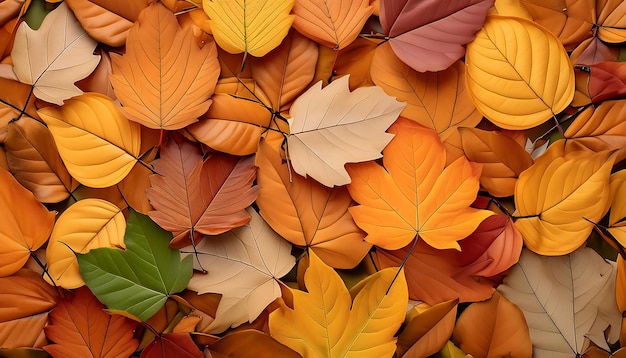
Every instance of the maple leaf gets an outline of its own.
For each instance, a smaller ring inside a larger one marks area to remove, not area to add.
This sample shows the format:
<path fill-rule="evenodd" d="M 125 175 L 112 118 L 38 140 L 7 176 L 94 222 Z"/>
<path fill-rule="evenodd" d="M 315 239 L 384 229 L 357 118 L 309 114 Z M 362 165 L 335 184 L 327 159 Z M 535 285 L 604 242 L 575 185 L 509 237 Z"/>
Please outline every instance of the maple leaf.
<path fill-rule="evenodd" d="M 210 42 L 199 48 L 190 28 L 183 30 L 172 13 L 159 2 L 154 2 L 140 14 L 139 18 L 128 34 L 125 56 L 111 56 L 113 73 L 110 77 L 117 97 L 123 105 L 122 110 L 128 118 L 150 128 L 173 130 L 182 128 L 196 121 L 199 116 L 206 112 L 211 104 L 211 97 L 219 74 L 219 65 L 217 59 L 217 51 L 214 43 Z"/>
<path fill-rule="evenodd" d="M 201 234 L 216 235 L 245 224 L 251 217 L 244 211 L 256 198 L 259 188 L 252 185 L 256 172 L 252 157 L 240 158 L 217 153 L 212 155 L 204 162 L 198 147 L 180 137 L 172 137 L 161 151 L 161 157 L 153 162 L 156 174 L 150 176 L 151 187 L 146 190 L 146 195 L 155 210 L 148 215 L 163 228 L 174 233 L 171 245 L 177 247 L 187 246 L 190 242 L 190 233 L 195 243 L 201 239 Z"/>
<path fill-rule="evenodd" d="M 123 316 L 109 314 L 104 311 L 104 307 L 86 287 L 82 287 L 73 294 L 68 292 L 65 298 L 50 313 L 51 324 L 45 327 L 46 336 L 56 343 L 45 346 L 44 350 L 54 356 L 81 357 L 123 357 L 128 356 L 134 352 L 139 343 L 133 336 L 137 323 Z"/>
<path fill-rule="evenodd" d="M 310 264 L 305 274 L 304 279 L 308 292 L 290 289 L 293 296 L 293 309 L 284 304 L 270 314 L 269 322 L 270 336 L 304 356 L 325 357 L 343 357 L 355 355 L 378 357 L 392 357 L 396 347 L 394 335 L 404 319 L 404 313 L 408 300 L 408 294 L 403 271 L 397 274 L 397 268 L 390 268 L 382 270 L 360 282 L 349 293 L 338 274 L 331 268 L 323 263 L 313 252 L 309 252 Z"/>
<path fill-rule="evenodd" d="M 198 256 L 194 264 L 195 268 L 207 270 L 208 274 L 194 273 L 187 287 L 201 294 L 209 292 L 222 294 L 214 322 L 204 331 L 218 333 L 230 327 L 234 327 L 246 322 L 251 322 L 275 299 L 281 296 L 280 289 L 277 279 L 287 274 L 295 264 L 295 258 L 290 254 L 292 246 L 275 233 L 252 208 L 248 208 L 251 221 L 244 226 L 230 231 L 216 237 L 207 237 L 194 248 L 190 246 L 182 250 Z"/>
<path fill-rule="evenodd" d="M 481 166 L 468 162 L 463 156 L 445 168 L 446 155 L 444 148 L 435 132 L 411 121 L 400 118 L 389 130 L 395 137 L 384 150 L 383 167 L 372 161 L 347 167 L 353 182 L 348 187 L 351 196 L 361 205 L 350 208 L 350 212 L 359 226 L 368 233 L 366 240 L 380 247 L 391 250 L 402 248 L 409 243 L 418 235 L 428 244 L 438 249 L 453 248 L 459 249 L 458 241 L 469 235 L 484 219 L 493 214 L 489 211 L 475 209 L 469 207 L 476 197 Z"/>
<path fill-rule="evenodd" d="M 36 97 L 61 106 L 64 100 L 83 93 L 73 83 L 86 77 L 95 69 L 101 57 L 92 54 L 98 43 L 87 35 L 66 4 L 62 3 L 46 17 L 38 30 L 30 29 L 25 21 L 18 29 L 11 56 L 14 62 L 14 71 L 20 81 L 34 86 L 34 93 Z M 42 56 L 43 50 L 46 56 Z"/>
<path fill-rule="evenodd" d="M 384 132 L 396 119 L 405 105 L 386 95 L 380 87 L 366 87 L 350 92 L 348 88 L 348 75 L 334 81 L 323 89 L 319 82 L 295 100 L 290 110 L 288 145 L 288 154 L 295 172 L 303 176 L 309 175 L 326 186 L 344 185 L 350 183 L 350 177 L 343 166 L 349 162 L 359 162 L 381 158 L 380 151 L 387 145 L 393 136 Z"/>

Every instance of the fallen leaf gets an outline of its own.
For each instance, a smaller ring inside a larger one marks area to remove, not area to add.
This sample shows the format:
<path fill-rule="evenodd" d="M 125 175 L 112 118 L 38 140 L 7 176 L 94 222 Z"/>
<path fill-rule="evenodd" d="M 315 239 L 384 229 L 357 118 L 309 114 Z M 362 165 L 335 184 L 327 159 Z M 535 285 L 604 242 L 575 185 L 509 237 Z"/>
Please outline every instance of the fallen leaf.
<path fill-rule="evenodd" d="M 455 346 L 453 342 L 449 341 L 439 353 L 435 355 L 435 358 L 473 358 L 471 355 L 467 354 L 460 349 L 456 346 Z"/>
<path fill-rule="evenodd" d="M 69 173 L 81 183 L 85 185 L 97 188 L 103 188 L 116 184 L 125 177 L 136 163 L 140 148 L 140 126 L 124 117 L 112 100 L 103 95 L 95 93 L 87 93 L 69 100 L 66 104 L 58 109 L 51 106 L 37 111 L 48 126 L 54 138 L 60 155 Z"/>
<path fill-rule="evenodd" d="M 103 7 L 90 0 L 67 0 L 67 4 L 90 37 L 99 42 L 115 47 L 124 46 L 128 33 L 133 24 L 134 20 L 130 20 Z"/>
<path fill-rule="evenodd" d="M 389 42 L 394 51 L 402 61 L 414 69 L 421 72 L 430 71 L 442 71 L 464 56 L 465 50 L 464 45 L 472 41 L 476 32 L 482 27 L 488 10 L 493 4 L 494 0 L 466 0 L 450 2 L 402 0 L 398 1 L 381 1 L 380 20 L 384 33 L 390 38 Z"/>
<path fill-rule="evenodd" d="M 95 69 L 101 57 L 92 55 L 97 43 L 87 35 L 66 4 L 62 3 L 46 17 L 38 30 L 30 29 L 25 21 L 20 25 L 15 36 L 15 41 L 11 54 L 14 64 L 14 71 L 20 81 L 34 86 L 34 95 L 38 98 L 61 106 L 65 100 L 83 93 L 73 83 L 86 77 Z"/>
<path fill-rule="evenodd" d="M 35 119 L 39 118 L 34 104 L 35 100 L 30 94 L 32 87 L 13 80 L 6 79 L 0 77 L 0 142 L 4 142 L 6 138 L 8 129 L 8 125 L 10 121 L 15 120 L 24 116 L 28 116 Z"/>
<path fill-rule="evenodd" d="M 276 341 L 274 338 L 262 332 L 254 330 L 246 330 L 228 334 L 221 338 L 216 342 L 210 345 L 209 348 L 212 352 L 216 352 L 222 354 L 226 357 L 239 358 L 272 358 L 276 357 L 287 358 L 297 358 L 301 357 L 298 353 Z"/>
<path fill-rule="evenodd" d="M 6 322 L 29 316 L 33 316 L 51 310 L 57 305 L 58 295 L 54 288 L 43 280 L 40 275 L 29 269 L 22 269 L 10 276 L 0 277 L 0 322 Z"/>
<path fill-rule="evenodd" d="M 290 134 L 287 139 L 289 158 L 295 172 L 303 176 L 309 175 L 328 187 L 350 183 L 350 177 L 343 166 L 349 162 L 359 162 L 381 158 L 380 151 L 388 144 L 393 136 L 384 132 L 396 119 L 405 105 L 386 95 L 380 87 L 363 87 L 350 92 L 348 88 L 348 75 L 334 81 L 323 89 L 319 82 L 299 97 L 291 106 L 289 122 Z"/>
<path fill-rule="evenodd" d="M 459 242 L 462 251 L 450 250 L 439 250 L 431 247 L 419 239 L 409 256 L 410 246 L 394 251 L 378 250 L 372 255 L 377 267 L 382 268 L 398 266 L 407 258 L 404 268 L 406 272 L 410 298 L 424 301 L 432 305 L 453 299 L 458 298 L 460 302 L 474 302 L 488 299 L 494 291 L 494 281 L 489 277 L 502 273 L 517 262 L 522 249 L 523 239 L 512 223 L 505 215 L 493 215 L 483 221 L 473 234 Z"/>
<path fill-rule="evenodd" d="M 204 356 L 198 348 L 188 333 L 171 333 L 157 336 L 148 346 L 144 348 L 141 354 L 140 358 L 166 358 L 170 357 L 191 358 L 200 358 Z"/>
<path fill-rule="evenodd" d="M 270 314 L 269 322 L 271 336 L 281 343 L 289 347 L 304 356 L 327 357 L 344 357 L 350 355 L 381 357 L 392 357 L 396 347 L 396 340 L 394 336 L 403 321 L 405 309 L 408 301 L 408 295 L 403 271 L 398 272 L 398 268 L 389 268 L 376 273 L 357 284 L 358 290 L 348 292 L 343 282 L 334 270 L 322 262 L 313 252 L 309 252 L 310 262 L 304 278 L 308 292 L 289 289 L 293 297 L 293 309 L 283 304 Z"/>
<path fill-rule="evenodd" d="M 595 64 L 589 66 L 590 76 L 588 86 L 590 95 L 594 104 L 605 100 L 623 96 L 626 92 L 626 67 L 620 62 L 607 61 Z"/>
<path fill-rule="evenodd" d="M 624 195 L 626 195 L 626 170 L 621 170 L 612 174 L 610 178 L 610 205 L 609 221 L 607 230 L 622 246 L 626 247 L 626 201 L 623 200 Z"/>
<path fill-rule="evenodd" d="M 559 353 L 570 356 L 581 355 L 586 349 L 591 341 L 605 350 L 609 350 L 605 337 L 606 327 L 613 327 L 608 331 L 608 342 L 614 342 L 618 339 L 622 318 L 615 301 L 615 265 L 606 261 L 590 248 L 582 248 L 567 255 L 555 257 L 540 256 L 528 250 L 524 250 L 517 265 L 513 268 L 498 289 L 501 294 L 523 311 L 530 330 L 534 357 L 552 357 Z"/>
<path fill-rule="evenodd" d="M 46 336 L 56 344 L 45 345 L 44 349 L 53 356 L 62 357 L 125 357 L 133 353 L 139 343 L 133 336 L 133 332 L 138 323 L 121 316 L 108 314 L 104 311 L 104 307 L 93 295 L 88 288 L 82 287 L 73 293 L 67 293 L 65 297 L 50 314 L 50 323 L 45 329 Z"/>
<path fill-rule="evenodd" d="M 137 213 L 131 210 L 127 224 L 124 241 L 126 246 L 126 250 L 110 248 L 98 248 L 77 256 L 80 272 L 87 285 L 101 302 L 105 304 L 107 308 L 126 311 L 144 321 L 156 313 L 165 303 L 169 296 L 184 289 L 192 275 L 192 257 L 187 257 L 180 261 L 180 252 L 167 247 L 171 237 L 169 233 L 161 229 L 146 216 Z"/>
<path fill-rule="evenodd" d="M 0 277 L 12 275 L 24 266 L 33 252 L 46 243 L 54 225 L 55 213 L 49 211 L 34 197 L 32 193 L 20 185 L 14 177 L 6 170 L 0 168 L 0 182 L 4 185 L 0 185 L 0 215 L 3 219 L 0 228 L 0 241 L 4 244 L 0 245 Z"/>
<path fill-rule="evenodd" d="M 596 37 L 595 37 L 582 41 L 571 53 L 570 56 L 570 61 L 575 65 L 592 65 L 607 61 L 617 61 L 619 57 L 619 48 L 607 45 Z"/>
<path fill-rule="evenodd" d="M 287 34 L 293 22 L 293 15 L 289 15 L 295 0 L 235 0 L 203 0 L 203 8 L 209 17 L 209 24 L 218 45 L 229 53 L 235 54 L 245 52 L 257 57 L 262 57 L 280 44 Z"/>
<path fill-rule="evenodd" d="M 252 186 L 256 172 L 252 157 L 240 158 L 217 153 L 210 155 L 204 163 L 199 148 L 182 138 L 172 137 L 161 151 L 161 157 L 153 162 L 156 173 L 150 176 L 151 187 L 146 190 L 146 195 L 155 210 L 147 214 L 164 229 L 174 233 L 170 246 L 179 248 L 202 239 L 201 234 L 216 235 L 245 224 L 250 219 L 245 210 L 257 197 L 258 187 Z"/>
<path fill-rule="evenodd" d="M 353 0 L 336 2 L 332 0 L 296 0 L 292 10 L 294 17 L 293 26 L 297 31 L 320 44 L 335 50 L 340 50 L 344 48 L 357 38 L 365 23 L 372 13 L 373 9 L 368 0 Z"/>
<path fill-rule="evenodd" d="M 13 357 L 7 350 L 27 347 L 40 348 L 48 344 L 44 331 L 44 327 L 48 325 L 48 312 L 38 314 L 0 323 L 0 357 Z M 15 357 L 19 358 L 17 354 Z M 2 354 L 6 352 L 6 355 Z"/>
<path fill-rule="evenodd" d="M 353 90 L 360 87 L 365 87 L 375 85 L 370 75 L 370 69 L 373 63 L 373 57 L 377 46 L 384 46 L 380 40 L 370 39 L 363 37 L 359 37 L 340 52 L 336 60 L 333 74 L 337 77 L 342 77 L 349 74 L 349 89 Z"/>
<path fill-rule="evenodd" d="M 9 124 L 7 137 L 5 143 L 8 167 L 19 182 L 36 196 L 37 200 L 46 203 L 56 203 L 68 198 L 78 185 L 77 181 L 71 177 L 62 161 L 51 133 L 43 123 L 29 117 L 24 117 Z"/>
<path fill-rule="evenodd" d="M 48 264 L 48 275 L 43 276 L 47 282 L 68 289 L 78 288 L 85 284 L 80 273 L 76 253 L 83 254 L 88 252 L 92 249 L 100 247 L 110 247 L 125 248 L 123 239 L 126 223 L 122 210 L 113 204 L 103 200 L 90 198 L 79 201 L 68 208 L 58 219 L 55 225 L 46 249 L 46 260 Z"/>
<path fill-rule="evenodd" d="M 290 254 L 292 246 L 275 233 L 251 207 L 247 211 L 251 218 L 248 224 L 215 237 L 207 237 L 194 247 L 186 247 L 181 251 L 195 255 L 194 268 L 208 271 L 208 273 L 194 273 L 187 287 L 201 294 L 210 292 L 222 294 L 213 323 L 203 331 L 210 333 L 220 333 L 230 327 L 235 327 L 245 322 L 252 322 L 273 301 L 282 295 L 277 280 L 287 274 L 295 264 L 295 258 Z"/>
<path fill-rule="evenodd" d="M 584 150 L 568 152 L 563 156 L 540 156 L 532 166 L 521 174 L 516 184 L 514 198 L 517 215 L 515 225 L 520 231 L 524 239 L 525 246 L 538 254 L 552 256 L 568 254 L 584 244 L 594 225 L 606 214 L 610 202 L 609 193 L 609 176 L 616 156 L 608 152 L 594 153 Z"/>
<path fill-rule="evenodd" d="M 493 123 L 502 128 L 509 129 L 527 129 L 538 125 L 553 117 L 567 107 L 574 95 L 574 72 L 567 53 L 557 38 L 547 30 L 525 19 L 490 15 L 482 29 L 477 34 L 475 40 L 467 46 L 466 60 L 467 68 L 466 74 L 468 90 L 478 110 Z M 531 39 L 543 39 L 535 42 Z"/>
<path fill-rule="evenodd" d="M 110 78 L 117 96 L 123 106 L 122 111 L 130 119 L 150 128 L 170 130 L 180 129 L 194 122 L 207 111 L 211 103 L 210 97 L 213 92 L 219 73 L 219 65 L 217 59 L 217 52 L 214 42 L 210 42 L 199 48 L 190 28 L 183 30 L 172 13 L 158 2 L 154 2 L 140 14 L 139 18 L 128 34 L 125 56 L 112 55 L 113 72 Z"/>
<path fill-rule="evenodd" d="M 257 177 L 260 189 L 256 203 L 260 210 L 260 214 L 274 230 L 291 243 L 313 250 L 327 265 L 338 268 L 352 268 L 358 264 L 371 248 L 371 244 L 363 240 L 366 234 L 358 228 L 348 210 L 353 202 L 345 186 L 329 188 L 312 179 L 299 176 L 291 176 L 286 162 L 281 158 L 281 154 L 273 149 L 267 141 L 262 140 L 257 153 L 255 164 L 259 167 Z"/>
<path fill-rule="evenodd" d="M 356 222 L 368 235 L 365 239 L 375 245 L 390 250 L 399 249 L 407 245 L 418 236 L 430 245 L 438 249 L 452 248 L 459 249 L 458 241 L 469 235 L 484 219 L 493 214 L 489 211 L 475 209 L 469 207 L 477 196 L 481 166 L 469 162 L 463 156 L 445 168 L 445 150 L 436 133 L 412 121 L 400 118 L 388 131 L 396 136 L 383 152 L 383 167 L 374 162 L 370 162 L 349 166 L 348 170 L 353 182 L 347 186 L 350 194 L 360 205 L 349 209 Z"/>
<path fill-rule="evenodd" d="M 463 351 L 476 357 L 531 357 L 533 348 L 527 323 L 523 311 L 496 291 L 488 301 L 474 303 L 465 309 L 457 321 L 454 331 L 452 340 Z"/>

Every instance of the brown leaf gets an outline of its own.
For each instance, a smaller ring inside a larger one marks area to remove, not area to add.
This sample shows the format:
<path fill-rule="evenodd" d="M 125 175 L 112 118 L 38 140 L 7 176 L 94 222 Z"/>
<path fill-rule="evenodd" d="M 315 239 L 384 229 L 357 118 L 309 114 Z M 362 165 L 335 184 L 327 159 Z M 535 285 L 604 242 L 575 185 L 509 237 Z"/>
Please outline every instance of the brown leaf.
<path fill-rule="evenodd" d="M 598 38 L 594 37 L 593 38 L 584 40 L 583 42 L 574 49 L 570 55 L 571 63 L 577 65 L 591 65 L 607 61 L 618 61 L 619 55 L 619 47 L 611 47 L 601 41 Z"/>
<path fill-rule="evenodd" d="M 207 111 L 219 72 L 216 47 L 212 41 L 200 49 L 190 29 L 182 30 L 173 14 L 159 2 L 153 2 L 140 16 L 137 22 L 129 32 L 125 56 L 112 56 L 113 73 L 110 77 L 117 97 L 123 105 L 122 109 L 128 118 L 150 128 L 173 130 L 182 128 L 196 121 L 198 117 Z"/>
<path fill-rule="evenodd" d="M 278 342 L 270 336 L 262 332 L 254 330 L 247 330 L 228 334 L 208 347 L 212 351 L 222 354 L 226 357 L 239 358 L 272 358 L 276 357 L 287 358 L 297 358 L 301 356 L 291 349 Z"/>
<path fill-rule="evenodd" d="M 33 193 L 38 200 L 45 203 L 57 203 L 69 197 L 70 193 L 75 190 L 79 183 L 71 177 L 61 159 L 51 133 L 45 125 L 38 121 L 29 117 L 25 117 L 17 121 L 10 123 L 8 127 L 8 133 L 5 146 L 9 168 L 19 182 Z"/>
<path fill-rule="evenodd" d="M 154 339 L 150 345 L 149 345 L 142 351 L 141 358 L 166 358 L 170 357 L 191 358 L 200 358 L 204 356 L 198 348 L 188 333 L 170 333 L 168 334 L 160 335 Z"/>

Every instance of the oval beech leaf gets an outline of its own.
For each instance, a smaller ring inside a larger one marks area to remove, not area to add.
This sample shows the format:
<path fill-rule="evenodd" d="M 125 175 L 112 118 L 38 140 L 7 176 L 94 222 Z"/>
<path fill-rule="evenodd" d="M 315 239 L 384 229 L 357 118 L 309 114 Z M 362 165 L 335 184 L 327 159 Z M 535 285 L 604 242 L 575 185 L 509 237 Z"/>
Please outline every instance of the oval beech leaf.
<path fill-rule="evenodd" d="M 68 0 L 66 2 L 86 32 L 95 40 L 113 47 L 123 46 L 126 42 L 128 32 L 132 26 L 133 22 L 105 8 L 100 6 L 89 0 Z"/>
<path fill-rule="evenodd" d="M 305 247 L 314 252 L 328 265 L 338 268 L 353 268 L 363 259 L 371 247 L 370 243 L 364 241 L 365 233 L 359 229 L 348 210 L 353 202 L 345 187 L 327 188 L 311 178 L 304 178 L 300 176 L 290 176 L 289 168 L 279 152 L 275 151 L 267 141 L 262 140 L 255 158 L 258 169 L 257 179 L 260 187 L 259 196 L 256 202 L 260 210 L 260 214 L 274 230 L 291 243 Z"/>
<path fill-rule="evenodd" d="M 167 247 L 172 235 L 161 229 L 146 216 L 137 213 L 131 209 L 125 234 L 126 250 L 110 248 L 98 248 L 77 256 L 81 274 L 87 285 L 100 301 L 110 309 L 123 310 L 145 321 L 157 312 L 165 303 L 169 296 L 184 289 L 192 275 L 192 256 L 187 257 L 180 261 L 180 253 L 176 250 Z"/>
<path fill-rule="evenodd" d="M 140 342 L 132 336 L 138 323 L 120 315 L 112 315 L 104 311 L 104 307 L 89 290 L 87 287 L 83 287 L 72 293 L 66 293 L 65 297 L 50 314 L 50 324 L 45 327 L 46 337 L 56 343 L 43 347 L 47 352 L 56 357 L 126 357 L 131 355 L 135 350 Z"/>
<path fill-rule="evenodd" d="M 533 164 L 531 156 L 512 138 L 498 132 L 494 132 L 471 128 L 458 128 L 462 139 L 463 149 L 465 154 L 470 161 L 482 164 L 483 168 L 480 180 L 481 186 L 493 196 L 502 197 L 512 196 L 514 194 L 515 184 L 519 175 Z"/>
<path fill-rule="evenodd" d="M 616 303 L 615 294 L 616 271 L 615 264 L 606 261 L 590 248 L 582 248 L 567 255 L 555 257 L 540 256 L 528 250 L 524 250 L 517 265 L 515 265 L 498 289 L 501 294 L 523 311 L 528 325 L 533 346 L 533 357 L 554 357 L 560 353 L 570 356 L 582 355 L 591 342 L 608 351 L 607 339 L 604 332 L 608 332 L 608 342 L 616 342 L 619 336 L 622 317 Z"/>
<path fill-rule="evenodd" d="M 200 294 L 209 293 L 217 293 L 222 295 L 214 320 L 204 331 L 208 333 L 220 333 L 230 327 L 236 327 L 245 322 L 253 322 L 269 304 L 282 295 L 278 280 L 289 272 L 295 264 L 295 259 L 291 254 L 291 245 L 274 232 L 251 207 L 247 211 L 251 218 L 250 223 L 215 237 L 207 237 L 195 246 L 186 247 L 181 251 L 195 254 L 194 267 L 199 270 L 204 269 L 209 273 L 194 273 L 187 287 Z"/>
<path fill-rule="evenodd" d="M 522 311 L 499 293 L 495 292 L 493 296 L 488 301 L 473 303 L 463 311 L 455 325 L 452 341 L 465 352 L 476 357 L 532 357 L 532 345 L 528 326 Z"/>
<path fill-rule="evenodd" d="M 550 32 L 528 20 L 518 18 L 490 15 L 481 30 L 477 34 L 475 40 L 467 46 L 466 62 L 467 66 L 466 76 L 469 92 L 478 110 L 493 123 L 504 129 L 527 129 L 541 124 L 566 108 L 572 100 L 575 89 L 574 72 L 567 53 L 557 38 Z"/>
<path fill-rule="evenodd" d="M 432 306 L 422 303 L 413 308 L 407 315 L 405 322 L 408 322 L 398 335 L 396 356 L 405 358 L 422 357 L 430 356 L 438 352 L 444 347 L 452 333 L 455 325 L 457 310 L 458 298 Z"/>
<path fill-rule="evenodd" d="M 55 285 L 68 289 L 73 289 L 85 285 L 80 273 L 75 253 L 84 254 L 95 248 L 102 247 L 112 247 L 125 248 L 123 239 L 126 226 L 125 218 L 120 208 L 104 200 L 87 198 L 79 201 L 68 208 L 58 219 L 55 225 L 46 249 L 46 260 L 48 264 L 48 275 L 43 276 L 50 284 L 53 279 Z"/>
<path fill-rule="evenodd" d="M 45 203 L 57 203 L 69 197 L 70 193 L 76 189 L 78 182 L 72 178 L 63 163 L 59 154 L 50 130 L 40 122 L 29 117 L 24 117 L 9 124 L 7 137 L 5 143 L 7 161 L 9 168 L 19 182 L 33 193 L 38 200 Z"/>
<path fill-rule="evenodd" d="M 609 191 L 609 178 L 616 155 L 609 152 L 593 153 L 585 150 L 571 152 L 561 156 L 551 156 L 545 155 L 537 158 L 534 165 L 520 175 L 515 187 L 514 197 L 518 218 L 514 223 L 524 238 L 525 247 L 539 254 L 552 256 L 568 254 L 584 244 L 593 227 L 606 213 L 610 204 Z"/>
<path fill-rule="evenodd" d="M 270 314 L 269 319 L 270 336 L 304 356 L 333 358 L 351 356 L 392 357 L 396 348 L 395 334 L 404 319 L 408 296 L 404 274 L 402 271 L 396 276 L 398 268 L 390 268 L 379 271 L 357 284 L 361 289 L 357 292 L 348 292 L 342 280 L 334 270 L 322 262 L 313 252 L 309 252 L 310 264 L 305 274 L 304 279 L 308 292 L 289 289 L 293 297 L 293 310 L 284 304 Z"/>
<path fill-rule="evenodd" d="M 334 81 L 323 89 L 320 81 L 295 100 L 290 109 L 291 118 L 288 119 L 290 131 L 287 141 L 289 158 L 295 172 L 303 176 L 309 175 L 326 186 L 344 185 L 350 183 L 350 177 L 343 166 L 349 162 L 353 163 L 376 159 L 381 157 L 380 151 L 388 144 L 393 136 L 384 132 L 396 119 L 404 107 L 404 104 L 385 94 L 380 87 L 363 87 L 349 92 L 348 75 Z"/>
<path fill-rule="evenodd" d="M 257 57 L 262 57 L 280 44 L 287 34 L 293 22 L 293 15 L 289 15 L 295 0 L 203 0 L 203 9 L 210 18 L 209 23 L 217 44 L 229 53 L 234 54 L 245 52 Z"/>
<path fill-rule="evenodd" d="M 183 30 L 172 13 L 159 2 L 154 2 L 142 12 L 137 21 L 129 32 L 124 56 L 111 55 L 113 72 L 110 78 L 114 88 L 115 94 L 123 105 L 122 110 L 128 118 L 150 128 L 171 130 L 180 129 L 196 121 L 199 116 L 206 112 L 211 104 L 210 98 L 215 87 L 220 69 L 217 59 L 217 51 L 214 42 L 208 42 L 200 49 L 190 27 Z"/>
<path fill-rule="evenodd" d="M 112 100 L 103 95 L 95 93 L 87 93 L 69 100 L 66 104 L 58 109 L 51 107 L 44 108 L 38 111 L 39 115 L 45 121 L 53 135 L 60 155 L 70 174 L 82 184 L 96 188 L 108 187 L 118 183 L 127 175 L 135 164 L 140 150 L 140 126 L 136 123 L 131 122 L 122 115 Z"/>
<path fill-rule="evenodd" d="M 464 56 L 465 50 L 464 45 L 468 43 L 474 39 L 474 35 L 482 26 L 489 9 L 493 4 L 494 0 L 461 0 L 447 2 L 410 0 L 381 1 L 380 20 L 384 33 L 390 38 L 389 42 L 394 51 L 402 61 L 414 69 L 421 72 L 430 71 L 442 71 Z"/>
<path fill-rule="evenodd" d="M 347 168 L 353 182 L 347 186 L 351 196 L 361 205 L 350 208 L 350 212 L 359 226 L 368 233 L 366 240 L 377 246 L 391 250 L 399 249 L 407 245 L 418 235 L 428 244 L 439 249 L 451 248 L 460 249 L 458 241 L 472 233 L 484 219 L 494 213 L 469 207 L 475 199 L 479 188 L 480 166 L 469 162 L 463 156 L 445 168 L 446 156 L 443 145 L 435 132 L 412 121 L 401 118 L 388 129 L 395 137 L 383 152 L 383 167 L 374 162 L 351 165 Z"/>
<path fill-rule="evenodd" d="M 15 36 L 15 41 L 11 54 L 14 65 L 14 71 L 21 82 L 34 86 L 34 95 L 38 98 L 61 106 L 64 100 L 83 93 L 73 83 L 86 77 L 95 69 L 101 57 L 92 54 L 98 42 L 90 38 L 64 2 L 46 16 L 39 30 L 32 30 L 24 21 L 19 27 Z"/>
<path fill-rule="evenodd" d="M 4 169 L 0 168 L 0 215 L 2 222 L 0 226 L 0 243 L 0 277 L 11 275 L 24 266 L 33 252 L 46 243 L 54 225 L 55 213 L 49 211 L 34 197 L 32 193 L 20 185 L 12 175 Z"/>
<path fill-rule="evenodd" d="M 322 0 L 296 0 L 292 12 L 295 16 L 293 26 L 297 31 L 311 39 L 325 46 L 336 50 L 340 50 L 344 48 L 357 38 L 365 23 L 372 14 L 373 8 L 370 4 L 370 0 L 350 0 L 346 1 Z"/>
<path fill-rule="evenodd" d="M 375 49 L 371 69 L 371 77 L 375 84 L 383 88 L 388 95 L 394 96 L 400 101 L 406 101 L 407 105 L 401 113 L 401 116 L 411 119 L 424 126 L 435 130 L 438 134 L 444 140 L 452 134 L 449 129 L 460 126 L 467 127 L 474 127 L 481 121 L 482 116 L 475 108 L 467 92 L 465 74 L 465 65 L 460 61 L 455 62 L 448 68 L 442 71 L 421 73 L 414 70 L 400 61 L 393 52 L 389 44 L 382 44 Z"/>

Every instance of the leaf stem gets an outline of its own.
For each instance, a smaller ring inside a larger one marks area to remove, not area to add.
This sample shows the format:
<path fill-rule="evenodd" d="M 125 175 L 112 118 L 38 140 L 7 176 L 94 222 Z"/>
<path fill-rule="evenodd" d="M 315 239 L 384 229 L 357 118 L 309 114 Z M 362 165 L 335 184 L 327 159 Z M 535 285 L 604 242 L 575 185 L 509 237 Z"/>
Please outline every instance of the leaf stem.
<path fill-rule="evenodd" d="M 385 295 L 387 295 L 391 289 L 391 288 L 402 270 L 415 248 L 418 240 L 419 240 L 419 234 L 416 234 L 412 244 L 407 254 L 403 260 L 390 284 L 385 293 Z"/>

